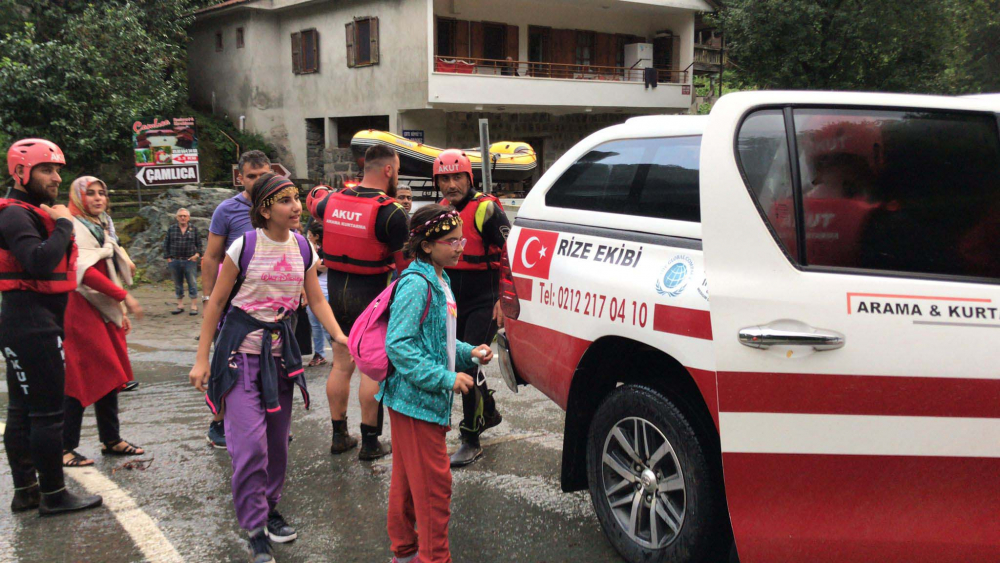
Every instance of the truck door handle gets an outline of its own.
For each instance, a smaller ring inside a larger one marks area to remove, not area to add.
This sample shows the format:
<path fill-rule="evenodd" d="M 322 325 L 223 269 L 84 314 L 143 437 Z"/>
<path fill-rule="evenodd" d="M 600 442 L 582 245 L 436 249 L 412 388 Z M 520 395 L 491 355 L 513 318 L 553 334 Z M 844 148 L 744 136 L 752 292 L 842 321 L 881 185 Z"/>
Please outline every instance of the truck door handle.
<path fill-rule="evenodd" d="M 739 340 L 742 345 L 758 349 L 767 349 L 773 346 L 808 346 L 817 351 L 827 351 L 842 348 L 845 344 L 845 335 L 834 331 L 814 328 L 797 321 L 783 320 L 763 325 L 753 326 L 744 328 L 739 331 Z"/>

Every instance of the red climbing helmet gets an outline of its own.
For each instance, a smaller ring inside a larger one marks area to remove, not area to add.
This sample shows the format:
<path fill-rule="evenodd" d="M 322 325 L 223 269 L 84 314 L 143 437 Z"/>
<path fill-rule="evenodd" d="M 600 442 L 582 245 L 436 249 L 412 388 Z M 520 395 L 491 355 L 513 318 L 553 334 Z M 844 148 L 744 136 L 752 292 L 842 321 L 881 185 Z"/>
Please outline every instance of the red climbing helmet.
<path fill-rule="evenodd" d="M 459 173 L 464 172 L 469 175 L 470 187 L 474 182 L 473 171 L 471 162 L 464 152 L 458 149 L 447 149 L 439 154 L 433 164 L 433 175 L 436 183 L 436 177 L 439 175 Z"/>
<path fill-rule="evenodd" d="M 11 176 L 14 176 L 21 185 L 27 184 L 33 167 L 40 164 L 52 163 L 65 165 L 66 161 L 63 153 L 59 147 L 50 141 L 42 139 L 24 139 L 16 142 L 9 148 L 7 156 L 8 170 Z M 16 176 L 15 171 L 18 165 L 24 166 L 23 176 Z"/>

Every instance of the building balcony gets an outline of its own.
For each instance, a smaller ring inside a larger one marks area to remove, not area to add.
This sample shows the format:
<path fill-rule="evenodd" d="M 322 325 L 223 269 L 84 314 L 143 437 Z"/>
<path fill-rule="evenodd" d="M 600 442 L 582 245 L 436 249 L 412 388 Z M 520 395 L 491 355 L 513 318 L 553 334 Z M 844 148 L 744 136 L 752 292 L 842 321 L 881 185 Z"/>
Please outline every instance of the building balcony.
<path fill-rule="evenodd" d="M 551 63 L 437 56 L 429 80 L 429 103 L 436 105 L 522 107 L 559 107 L 571 111 L 591 109 L 595 111 L 623 108 L 649 110 L 687 110 L 691 104 L 690 76 L 687 71 Z"/>

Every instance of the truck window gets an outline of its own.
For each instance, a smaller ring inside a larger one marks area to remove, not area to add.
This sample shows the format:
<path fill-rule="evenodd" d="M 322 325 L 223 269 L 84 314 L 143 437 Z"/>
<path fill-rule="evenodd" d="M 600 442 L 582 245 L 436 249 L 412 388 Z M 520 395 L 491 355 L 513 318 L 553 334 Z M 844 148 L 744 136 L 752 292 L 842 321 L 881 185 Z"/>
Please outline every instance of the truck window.
<path fill-rule="evenodd" d="M 622 140 L 605 143 L 596 147 L 578 160 L 556 181 L 546 194 L 546 206 L 696 222 L 700 221 L 699 180 L 700 136 L 684 137 Z"/>
<path fill-rule="evenodd" d="M 795 209 L 792 197 L 792 184 L 783 114 L 781 110 L 764 110 L 753 113 L 745 120 L 740 128 L 737 142 L 741 169 L 744 177 L 769 225 L 788 255 L 792 257 L 797 256 L 796 222 Z"/>
<path fill-rule="evenodd" d="M 802 209 L 795 214 L 803 226 L 805 253 L 790 253 L 799 265 L 1000 279 L 1000 134 L 995 116 L 975 113 L 810 108 L 793 110 Z M 753 193 L 766 211 L 765 194 L 754 189 L 751 158 L 745 158 L 742 150 L 744 133 L 740 131 L 740 157 Z M 795 239 L 795 233 L 774 214 L 767 214 L 767 219 L 781 239 Z"/>

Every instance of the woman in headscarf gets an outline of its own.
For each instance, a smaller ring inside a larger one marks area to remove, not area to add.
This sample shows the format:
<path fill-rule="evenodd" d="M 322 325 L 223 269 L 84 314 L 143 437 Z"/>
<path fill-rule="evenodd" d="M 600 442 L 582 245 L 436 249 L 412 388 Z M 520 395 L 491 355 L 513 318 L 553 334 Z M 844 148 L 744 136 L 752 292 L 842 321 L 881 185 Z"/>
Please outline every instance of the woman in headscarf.
<path fill-rule="evenodd" d="M 137 300 L 122 288 L 131 283 L 134 264 L 109 231 L 107 184 L 97 178 L 83 175 L 71 184 L 69 208 L 74 217 L 74 234 L 79 250 L 77 265 L 77 290 L 70 294 L 65 316 L 66 321 L 64 346 L 66 369 L 63 440 L 65 467 L 91 466 L 94 462 L 77 452 L 84 409 L 93 403 L 103 455 L 141 455 L 144 450 L 122 439 L 119 434 L 118 403 L 118 389 L 133 379 L 125 337 L 131 330 L 130 314 L 142 318 L 142 310 Z"/>

